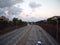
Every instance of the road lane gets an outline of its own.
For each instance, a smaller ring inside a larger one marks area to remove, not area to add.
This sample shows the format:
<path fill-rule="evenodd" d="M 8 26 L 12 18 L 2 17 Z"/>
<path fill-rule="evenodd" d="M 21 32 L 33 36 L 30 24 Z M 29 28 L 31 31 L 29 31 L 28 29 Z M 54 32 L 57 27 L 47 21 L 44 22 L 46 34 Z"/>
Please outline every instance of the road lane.
<path fill-rule="evenodd" d="M 36 45 L 37 39 L 36 31 L 34 30 L 36 30 L 34 26 L 33 26 L 30 34 L 27 42 L 26 45 Z"/>
<path fill-rule="evenodd" d="M 26 45 L 26 43 L 27 41 L 32 28 L 32 25 L 31 27 L 24 35 L 21 39 L 16 45 Z"/>
<path fill-rule="evenodd" d="M 55 39 L 54 41 L 54 38 L 50 35 L 43 29 L 39 26 L 37 27 L 39 27 L 41 32 L 40 31 L 42 42 L 44 38 L 46 45 L 59 45 Z"/>
<path fill-rule="evenodd" d="M 30 26 L 26 26 L 26 27 L 21 28 L 23 29 L 17 29 L 17 32 L 16 30 L 11 33 L 8 33 L 2 36 L 0 36 L 0 45 L 15 45 L 15 44 L 19 39 L 23 37 L 26 32 L 32 27 Z"/>
<path fill-rule="evenodd" d="M 22 28 L 16 29 L 16 30 L 6 34 L 2 36 L 0 36 L 0 45 L 37 45 L 37 42 L 40 41 L 42 42 L 41 45 L 60 45 L 48 34 L 45 30 L 44 32 L 44 28 L 43 30 L 40 26 L 34 25 L 29 25 L 27 26 Z"/>
<path fill-rule="evenodd" d="M 56 41 L 45 31 L 39 26 L 35 25 L 33 25 L 33 27 L 31 31 L 30 35 L 26 44 L 27 45 L 37 45 L 37 42 L 40 41 L 42 42 L 41 45 L 60 45 L 56 42 L 58 41 Z"/>

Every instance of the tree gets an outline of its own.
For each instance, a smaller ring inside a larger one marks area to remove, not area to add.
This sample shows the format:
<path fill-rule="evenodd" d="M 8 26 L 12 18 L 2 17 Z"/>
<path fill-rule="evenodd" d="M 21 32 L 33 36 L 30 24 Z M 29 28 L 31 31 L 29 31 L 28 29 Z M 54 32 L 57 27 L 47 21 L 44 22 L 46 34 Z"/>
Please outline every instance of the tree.
<path fill-rule="evenodd" d="M 4 16 L 1 16 L 0 19 L 0 28 L 4 28 L 8 25 L 9 19 Z"/>
<path fill-rule="evenodd" d="M 13 18 L 13 23 L 16 24 L 18 23 L 18 18 L 13 17 L 15 18 Z"/>

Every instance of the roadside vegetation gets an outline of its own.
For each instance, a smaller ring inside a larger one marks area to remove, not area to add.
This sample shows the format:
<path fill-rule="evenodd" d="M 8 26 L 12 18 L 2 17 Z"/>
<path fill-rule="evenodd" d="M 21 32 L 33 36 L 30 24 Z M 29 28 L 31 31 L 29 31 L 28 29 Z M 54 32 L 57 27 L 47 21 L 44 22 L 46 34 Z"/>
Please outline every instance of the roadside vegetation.
<path fill-rule="evenodd" d="M 40 26 L 47 32 L 55 39 L 60 43 L 60 17 L 58 18 L 57 19 L 57 20 L 52 20 L 52 16 L 51 18 L 46 19 L 48 20 L 43 20 L 36 22 L 32 22 L 34 23 L 29 22 L 28 24 L 35 24 Z M 25 22 L 20 19 L 14 17 L 12 20 L 10 20 L 4 16 L 1 16 L 0 19 L 0 35 L 7 33 L 14 30 L 15 29 L 22 27 L 27 25 L 27 22 Z M 57 22 L 58 20 L 58 35 L 57 33 Z M 58 36 L 58 38 L 56 38 L 56 36 L 57 34 Z"/>
<path fill-rule="evenodd" d="M 13 30 L 27 25 L 27 23 L 22 21 L 22 20 L 14 17 L 12 20 L 10 20 L 4 16 L 1 16 L 0 19 L 0 35 L 3 34 L 7 33 L 8 32 L 13 31 Z"/>
<path fill-rule="evenodd" d="M 36 24 L 40 26 L 53 37 L 54 37 L 54 39 L 56 39 L 60 43 L 60 18 L 57 19 L 57 21 L 56 20 L 52 20 L 52 17 L 47 19 L 47 20 L 41 20 L 41 21 L 39 21 L 34 24 Z M 58 34 L 57 34 L 57 23 L 58 23 Z M 55 37 L 58 35 L 58 38 Z M 58 22 L 57 22 L 58 21 Z"/>

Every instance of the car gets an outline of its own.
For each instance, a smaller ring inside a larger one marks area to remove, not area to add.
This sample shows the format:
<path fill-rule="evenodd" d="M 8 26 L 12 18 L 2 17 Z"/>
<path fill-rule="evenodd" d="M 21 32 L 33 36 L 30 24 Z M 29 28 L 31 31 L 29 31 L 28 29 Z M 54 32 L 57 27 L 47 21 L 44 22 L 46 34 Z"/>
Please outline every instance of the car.
<path fill-rule="evenodd" d="M 41 45 L 41 41 L 39 41 L 38 40 L 37 45 Z"/>

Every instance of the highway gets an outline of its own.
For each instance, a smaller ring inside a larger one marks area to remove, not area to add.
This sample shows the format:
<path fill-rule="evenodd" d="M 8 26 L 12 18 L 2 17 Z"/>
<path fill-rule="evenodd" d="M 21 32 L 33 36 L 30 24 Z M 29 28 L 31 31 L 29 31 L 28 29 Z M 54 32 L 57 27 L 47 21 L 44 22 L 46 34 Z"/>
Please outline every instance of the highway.
<path fill-rule="evenodd" d="M 59 45 L 57 41 L 52 38 L 54 37 L 52 37 L 45 31 L 44 30 L 44 29 L 37 25 L 27 25 L 27 26 L 20 28 L 6 34 L 0 36 L 0 45 L 37 45 L 37 42 L 40 41 L 41 41 L 41 45 Z"/>

